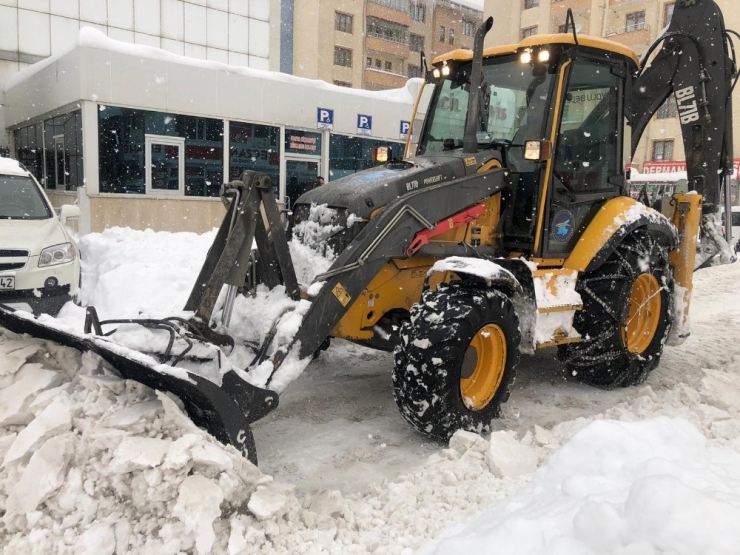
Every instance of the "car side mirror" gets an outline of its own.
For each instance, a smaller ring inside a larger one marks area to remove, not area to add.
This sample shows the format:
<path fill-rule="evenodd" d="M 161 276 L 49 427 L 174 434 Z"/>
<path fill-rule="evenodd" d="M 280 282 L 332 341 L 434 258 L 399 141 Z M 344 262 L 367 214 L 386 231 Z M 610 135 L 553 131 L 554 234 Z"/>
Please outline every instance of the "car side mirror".
<path fill-rule="evenodd" d="M 63 205 L 60 209 L 59 218 L 62 223 L 66 224 L 67 220 L 73 218 L 78 218 L 81 216 L 81 212 L 78 206 L 72 205 Z"/>

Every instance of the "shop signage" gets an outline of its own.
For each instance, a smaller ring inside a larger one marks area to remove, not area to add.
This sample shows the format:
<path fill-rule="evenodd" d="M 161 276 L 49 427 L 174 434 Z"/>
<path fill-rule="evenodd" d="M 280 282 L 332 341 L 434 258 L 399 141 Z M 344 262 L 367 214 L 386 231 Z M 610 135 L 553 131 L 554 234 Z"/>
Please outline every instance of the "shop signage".
<path fill-rule="evenodd" d="M 321 133 L 310 132 L 298 130 L 285 129 L 285 151 L 289 153 L 306 154 L 321 155 Z"/>
<path fill-rule="evenodd" d="M 334 109 L 320 108 L 320 106 L 317 110 L 317 128 L 320 129 L 333 130 L 334 124 Z"/>
<path fill-rule="evenodd" d="M 357 134 L 364 135 L 372 135 L 372 116 L 361 114 L 357 114 Z"/>
<path fill-rule="evenodd" d="M 652 161 L 643 163 L 643 167 L 642 174 L 659 174 L 685 172 L 687 171 L 686 162 L 684 161 Z M 740 159 L 733 159 L 734 173 L 737 176 L 740 171 Z"/>

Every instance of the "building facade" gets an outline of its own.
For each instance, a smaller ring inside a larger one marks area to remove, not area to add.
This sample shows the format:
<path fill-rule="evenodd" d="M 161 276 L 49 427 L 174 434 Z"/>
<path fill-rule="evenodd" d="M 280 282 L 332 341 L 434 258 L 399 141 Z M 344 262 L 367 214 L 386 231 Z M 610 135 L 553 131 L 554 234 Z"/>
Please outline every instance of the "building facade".
<path fill-rule="evenodd" d="M 245 169 L 269 174 L 278 200 L 288 205 L 315 183 L 318 174 L 330 181 L 372 166 L 372 148 L 392 144 L 394 155 L 401 158 L 413 105 L 422 80 L 407 80 L 403 89 L 388 92 L 353 90 L 295 76 L 189 58 L 156 49 L 116 41 L 93 29 L 82 29 L 73 49 L 46 59 L 10 77 L 6 85 L 6 115 L 11 153 L 42 182 L 55 207 L 78 202 L 82 213 L 79 229 L 83 233 L 116 226 L 171 231 L 208 231 L 219 224 L 225 211 L 218 195 L 222 184 L 239 178 Z"/>
<path fill-rule="evenodd" d="M 474 32 L 481 22 L 483 1 L 463 0 L 302 0 L 293 2 L 293 62 L 292 73 L 299 76 L 323 80 L 341 86 L 371 90 L 381 90 L 401 87 L 409 77 L 421 77 L 423 71 L 420 57 L 422 50 L 429 60 L 440 54 L 459 48 L 471 48 Z"/>
<path fill-rule="evenodd" d="M 82 27 L 92 27 L 119 41 L 156 47 L 176 54 L 238 66 L 275 70 L 279 69 L 279 45 L 280 2 L 269 0 L 0 0 L 0 105 L 4 104 L 2 92 L 9 77 L 28 66 L 72 47 Z M 7 135 L 0 130 L 0 148 L 8 148 Z M 0 108 L 0 124 L 3 124 L 4 110 Z"/>
<path fill-rule="evenodd" d="M 640 57 L 667 26 L 673 12 L 675 0 L 498 0 L 485 3 L 485 17 L 494 16 L 494 30 L 487 36 L 486 46 L 517 43 L 524 37 L 533 34 L 544 34 L 565 32 L 567 10 L 572 8 L 577 32 L 609 39 L 630 46 Z M 681 131 L 674 98 L 670 98 L 647 126 L 631 164 L 642 173 L 674 173 L 685 169 L 685 158 Z M 740 13 L 735 0 L 715 0 L 721 9 L 728 29 L 740 30 Z M 740 117 L 735 117 L 733 133 L 735 146 L 740 144 Z M 736 88 L 733 94 L 735 106 L 740 105 L 740 89 Z M 736 167 L 740 164 L 740 151 L 735 151 Z"/>

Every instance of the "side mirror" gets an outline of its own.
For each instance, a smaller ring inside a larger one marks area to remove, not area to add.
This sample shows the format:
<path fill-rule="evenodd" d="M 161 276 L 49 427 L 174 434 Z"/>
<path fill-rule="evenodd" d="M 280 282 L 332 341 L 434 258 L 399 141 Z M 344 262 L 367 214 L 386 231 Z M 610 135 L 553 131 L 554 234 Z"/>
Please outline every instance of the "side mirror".
<path fill-rule="evenodd" d="M 73 218 L 78 218 L 81 216 L 81 212 L 78 206 L 72 205 L 63 205 L 60 210 L 59 218 L 62 223 L 66 224 L 67 220 Z"/>
<path fill-rule="evenodd" d="M 532 161 L 542 162 L 550 160 L 552 153 L 552 143 L 547 140 L 535 140 L 531 141 L 526 141 L 524 148 L 524 159 Z"/>

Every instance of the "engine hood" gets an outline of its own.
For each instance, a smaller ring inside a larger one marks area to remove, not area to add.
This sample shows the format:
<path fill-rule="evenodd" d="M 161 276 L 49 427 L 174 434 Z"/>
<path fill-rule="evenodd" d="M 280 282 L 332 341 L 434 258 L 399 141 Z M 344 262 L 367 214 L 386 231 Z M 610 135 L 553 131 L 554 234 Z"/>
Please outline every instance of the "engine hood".
<path fill-rule="evenodd" d="M 409 192 L 437 184 L 449 180 L 466 176 L 466 167 L 464 159 L 459 155 L 452 155 L 427 156 L 409 159 L 405 161 L 388 164 L 356 173 L 307 192 L 297 199 L 296 204 L 326 204 L 331 208 L 345 209 L 348 213 L 367 220 L 374 211 Z"/>
<path fill-rule="evenodd" d="M 64 243 L 69 241 L 59 221 L 55 216 L 47 219 L 37 220 L 0 219 L 0 248 L 8 248 L 29 250 L 31 256 L 39 255 L 42 250 L 47 247 Z"/>

